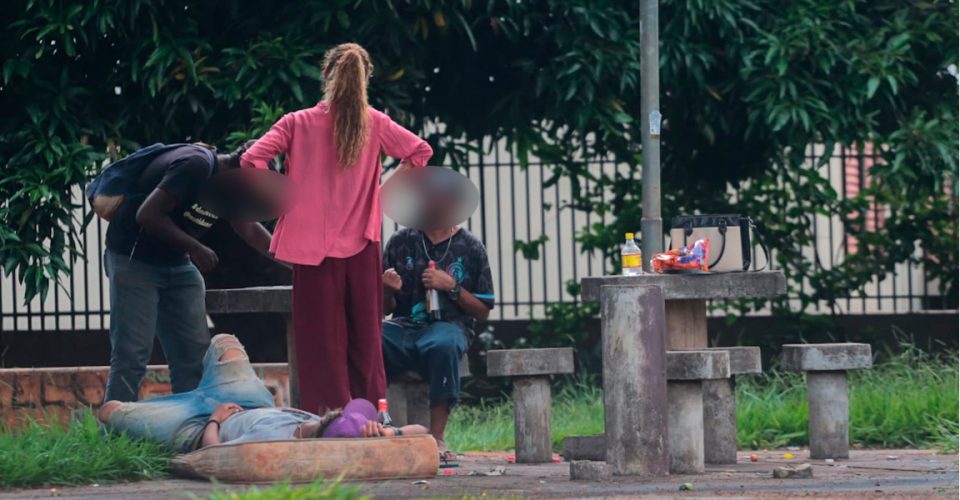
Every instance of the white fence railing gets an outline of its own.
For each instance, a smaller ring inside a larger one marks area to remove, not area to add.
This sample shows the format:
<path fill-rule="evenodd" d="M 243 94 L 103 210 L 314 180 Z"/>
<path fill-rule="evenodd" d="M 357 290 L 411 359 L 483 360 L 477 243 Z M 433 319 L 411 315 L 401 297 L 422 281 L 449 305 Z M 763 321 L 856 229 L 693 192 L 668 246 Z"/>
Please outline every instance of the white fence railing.
<path fill-rule="evenodd" d="M 464 172 L 481 190 L 481 206 L 465 225 L 486 243 L 499 304 L 490 319 L 499 320 L 543 318 L 547 303 L 575 301 L 565 290 L 565 283 L 586 276 L 609 272 L 609 267 L 599 252 L 584 253 L 575 239 L 576 232 L 587 225 L 610 222 L 611 214 L 603 216 L 560 208 L 572 198 L 571 183 L 565 178 L 549 188 L 543 186 L 551 169 L 535 161 L 523 170 L 502 142 L 492 146 L 487 142 L 482 150 L 487 153 L 472 155 Z M 0 331 L 101 330 L 109 327 L 109 292 L 102 265 L 103 239 L 108 224 L 95 218 L 83 236 L 87 258 L 75 262 L 72 274 L 62 277 L 59 287 L 51 290 L 45 301 L 36 299 L 25 305 L 23 291 L 10 277 L 0 278 Z M 882 280 L 876 280 L 865 288 L 866 296 L 842 301 L 837 312 L 851 314 L 921 312 L 940 299 L 936 284 L 925 281 L 922 266 L 900 264 Z M 839 265 L 851 248 L 838 217 L 815 215 L 814 220 L 815 244 L 803 249 L 811 259 L 816 254 L 824 267 Z M 838 150 L 819 171 L 839 193 L 853 195 L 852 185 L 863 182 L 863 173 L 870 159 Z M 535 239 L 547 235 L 538 260 L 527 260 L 514 249 L 514 241 Z M 627 166 L 599 159 L 589 163 L 594 173 L 630 175 Z M 384 242 L 397 227 L 391 220 L 384 220 Z M 85 204 L 78 212 L 78 222 L 89 209 Z M 83 201 L 79 187 L 75 193 L 76 202 Z M 813 308 L 828 313 L 825 303 Z M 791 298 L 791 304 L 799 308 L 799 299 Z M 823 150 L 814 150 L 811 155 L 819 156 Z"/>

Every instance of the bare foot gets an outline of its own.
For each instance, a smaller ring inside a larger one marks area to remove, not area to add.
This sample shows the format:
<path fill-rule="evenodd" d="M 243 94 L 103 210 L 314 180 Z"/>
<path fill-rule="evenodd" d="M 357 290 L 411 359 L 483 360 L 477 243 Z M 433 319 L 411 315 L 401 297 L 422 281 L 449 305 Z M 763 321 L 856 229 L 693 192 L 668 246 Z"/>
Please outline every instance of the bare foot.
<path fill-rule="evenodd" d="M 115 410 L 122 406 L 123 402 L 112 400 L 104 403 L 101 407 L 97 413 L 97 417 L 100 422 L 104 424 L 109 424 L 110 417 Z"/>

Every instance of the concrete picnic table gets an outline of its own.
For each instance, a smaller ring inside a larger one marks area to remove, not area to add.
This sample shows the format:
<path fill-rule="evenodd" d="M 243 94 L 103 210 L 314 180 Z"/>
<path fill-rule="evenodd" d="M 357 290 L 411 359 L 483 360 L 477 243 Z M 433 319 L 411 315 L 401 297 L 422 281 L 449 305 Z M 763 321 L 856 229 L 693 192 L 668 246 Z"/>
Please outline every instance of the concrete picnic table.
<path fill-rule="evenodd" d="M 238 314 L 261 313 L 274 313 L 284 315 L 289 377 L 289 392 L 291 406 L 299 408 L 300 398 L 292 316 L 292 286 L 263 286 L 232 289 L 215 289 L 206 291 L 206 308 L 208 314 Z"/>
<path fill-rule="evenodd" d="M 634 276 L 585 277 L 581 280 L 582 296 L 585 301 L 601 303 L 601 329 L 603 341 L 603 375 L 606 459 L 614 474 L 655 476 L 668 474 L 666 369 L 665 360 L 667 350 L 694 350 L 708 348 L 706 300 L 776 297 L 786 293 L 786 281 L 782 272 L 774 271 L 698 274 L 646 274 Z"/>
<path fill-rule="evenodd" d="M 635 276 L 618 276 L 586 277 L 581 280 L 583 300 L 590 302 L 601 302 L 601 286 L 656 286 L 660 288 L 665 301 L 666 323 L 666 350 L 682 350 L 708 347 L 706 301 L 711 300 L 776 297 L 786 293 L 786 281 L 782 272 L 775 271 L 700 274 L 655 274 L 651 273 Z"/>

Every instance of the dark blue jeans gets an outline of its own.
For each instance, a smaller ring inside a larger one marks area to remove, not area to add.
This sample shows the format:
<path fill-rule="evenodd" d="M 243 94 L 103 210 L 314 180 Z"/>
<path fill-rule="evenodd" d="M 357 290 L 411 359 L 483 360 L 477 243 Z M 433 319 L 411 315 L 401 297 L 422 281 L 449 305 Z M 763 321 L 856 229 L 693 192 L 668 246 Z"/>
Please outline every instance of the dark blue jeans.
<path fill-rule="evenodd" d="M 459 361 L 468 348 L 468 343 L 462 327 L 456 323 L 446 322 L 434 322 L 418 328 L 406 327 L 386 320 L 383 324 L 383 350 L 386 372 L 388 377 L 410 371 L 416 372 L 428 382 L 430 387 L 429 394 L 431 408 L 446 403 L 450 408 L 459 401 L 460 385 Z"/>
<path fill-rule="evenodd" d="M 111 366 L 106 388 L 105 400 L 136 401 L 147 365 L 151 357 L 155 336 L 159 336 L 160 343 L 170 368 L 172 391 L 176 393 L 193 390 L 197 387 L 203 372 L 203 356 L 210 344 L 210 337 L 206 322 L 204 281 L 196 267 L 190 262 L 174 266 L 160 266 L 148 264 L 108 250 L 105 255 L 105 269 L 109 278 L 111 307 Z"/>

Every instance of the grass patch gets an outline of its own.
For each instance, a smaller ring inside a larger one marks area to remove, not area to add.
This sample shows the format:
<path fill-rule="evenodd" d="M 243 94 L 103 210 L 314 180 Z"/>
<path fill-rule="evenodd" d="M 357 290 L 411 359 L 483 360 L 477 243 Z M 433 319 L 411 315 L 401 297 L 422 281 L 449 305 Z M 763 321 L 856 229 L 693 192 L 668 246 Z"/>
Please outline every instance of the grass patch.
<path fill-rule="evenodd" d="M 850 378 L 851 441 L 878 447 L 936 447 L 953 453 L 958 450 L 958 377 L 956 352 L 934 357 L 912 348 L 871 369 L 853 372 Z M 0 488 L 100 483 L 164 477 L 171 454 L 158 444 L 102 432 L 91 412 L 86 412 L 67 427 L 32 422 L 15 432 L 0 426 Z M 768 448 L 807 444 L 807 415 L 806 386 L 802 374 L 773 371 L 754 377 L 742 377 L 738 383 L 738 440 L 741 448 Z M 447 435 L 450 448 L 460 451 L 497 451 L 513 449 L 513 405 L 509 400 L 459 407 L 450 418 Z M 552 411 L 554 447 L 559 451 L 563 436 L 597 434 L 603 431 L 602 391 L 587 379 L 556 391 Z M 255 488 L 236 493 L 217 492 L 212 499 L 331 498 L 363 498 L 357 489 L 337 483 L 320 482 L 305 486 L 280 485 L 264 489 Z"/>
<path fill-rule="evenodd" d="M 491 451 L 508 450 L 514 448 L 514 420 L 512 399 L 501 402 L 482 401 L 475 405 L 457 407 L 451 415 L 445 435 L 449 448 L 458 451 Z M 554 448 L 559 450 L 564 436 L 596 434 L 603 432 L 603 394 L 600 388 L 590 383 L 580 382 L 565 387 L 555 394 L 552 403 L 552 425 Z"/>
<path fill-rule="evenodd" d="M 312 500 L 317 499 L 352 500 L 369 499 L 369 496 L 361 495 L 359 487 L 345 485 L 339 482 L 327 482 L 319 480 L 308 485 L 292 485 L 285 483 L 265 488 L 255 487 L 238 492 L 216 491 L 208 497 L 192 497 L 196 500 L 202 498 L 209 498 L 209 500 Z"/>
<path fill-rule="evenodd" d="M 870 369 L 850 373 L 850 431 L 852 441 L 866 446 L 935 448 L 955 452 L 958 446 L 958 382 L 956 353 L 933 356 L 905 345 L 905 351 Z M 769 448 L 807 444 L 808 411 L 806 385 L 802 373 L 767 371 L 764 375 L 739 378 L 738 383 L 738 442 L 741 448 Z M 514 447 L 512 401 L 506 401 L 458 408 L 452 415 L 447 434 L 448 446 L 457 451 L 508 450 Z M 559 451 L 563 436 L 597 434 L 603 431 L 602 391 L 593 384 L 577 383 L 559 391 L 554 397 L 552 416 L 554 448 Z"/>
<path fill-rule="evenodd" d="M 870 369 L 850 372 L 850 434 L 852 442 L 875 447 L 933 447 L 948 451 L 957 451 L 958 403 L 958 378 L 956 353 L 934 356 L 904 345 L 905 351 Z M 742 448 L 768 448 L 806 444 L 808 439 L 808 410 L 806 384 L 802 373 L 773 372 L 759 377 L 746 377 L 738 381 L 738 442 Z"/>
<path fill-rule="evenodd" d="M 15 431 L 0 427 L 0 488 L 101 483 L 114 481 L 152 479 L 164 476 L 171 455 L 156 444 L 102 432 L 92 412 L 85 412 L 82 416 L 65 427 L 58 424 L 41 424 L 34 421 Z"/>

